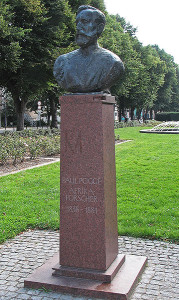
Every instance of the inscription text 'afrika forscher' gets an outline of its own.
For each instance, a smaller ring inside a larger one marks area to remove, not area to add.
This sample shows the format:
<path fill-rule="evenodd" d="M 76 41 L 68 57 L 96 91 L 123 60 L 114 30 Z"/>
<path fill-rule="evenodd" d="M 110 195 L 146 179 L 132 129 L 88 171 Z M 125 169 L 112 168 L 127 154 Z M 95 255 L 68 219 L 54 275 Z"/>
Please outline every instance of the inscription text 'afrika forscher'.
<path fill-rule="evenodd" d="M 87 214 L 97 214 L 98 211 L 96 207 L 86 206 L 88 207 L 80 207 L 80 203 L 83 203 L 95 205 L 98 201 L 95 190 L 94 191 L 93 187 L 98 186 L 102 184 L 102 179 L 100 178 L 89 178 L 83 177 L 79 178 L 73 177 L 65 177 L 67 178 L 62 178 L 62 183 L 67 185 L 68 187 L 68 192 L 65 196 L 65 201 L 72 203 L 70 204 L 74 203 L 75 205 L 66 206 L 66 212 L 71 213 L 80 213 L 84 212 Z M 99 201 L 101 202 L 101 198 Z"/>

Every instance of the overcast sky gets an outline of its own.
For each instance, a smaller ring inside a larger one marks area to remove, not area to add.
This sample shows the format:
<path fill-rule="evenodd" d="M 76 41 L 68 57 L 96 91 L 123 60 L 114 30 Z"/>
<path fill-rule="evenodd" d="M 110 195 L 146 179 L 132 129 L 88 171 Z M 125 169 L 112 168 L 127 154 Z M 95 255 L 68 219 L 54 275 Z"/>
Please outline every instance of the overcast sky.
<path fill-rule="evenodd" d="M 179 65 L 179 0 L 104 0 L 107 10 L 111 14 L 118 14 L 122 17 L 134 27 L 137 27 L 137 36 L 140 42 L 145 46 L 149 44 L 153 45 L 156 44 L 162 49 L 166 52 L 174 57 L 174 61 Z"/>

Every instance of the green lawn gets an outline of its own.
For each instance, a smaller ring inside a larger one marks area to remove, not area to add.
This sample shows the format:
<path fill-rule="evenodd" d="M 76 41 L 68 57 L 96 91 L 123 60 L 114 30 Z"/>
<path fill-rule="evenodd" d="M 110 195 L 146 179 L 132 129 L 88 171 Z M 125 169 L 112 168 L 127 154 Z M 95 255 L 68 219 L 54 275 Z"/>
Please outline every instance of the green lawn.
<path fill-rule="evenodd" d="M 179 136 L 175 135 L 139 134 L 139 128 L 124 128 L 116 130 L 116 135 L 119 134 L 121 139 L 130 139 L 133 141 L 116 146 L 117 197 L 118 207 L 118 230 L 120 235 L 124 235 L 178 241 L 178 226 L 179 222 L 178 214 L 179 190 L 178 186 L 179 174 L 178 149 L 179 149 Z M 59 229 L 59 163 L 49 165 L 21 172 L 0 178 L 0 243 L 8 239 L 29 228 L 54 229 Z"/>
<path fill-rule="evenodd" d="M 59 203 L 60 193 L 59 182 L 60 184 L 59 175 L 59 163 L 55 163 L 46 166 L 20 172 L 16 174 L 5 176 L 0 178 L 0 243 L 14 236 L 23 231 L 27 230 L 27 228 L 36 228 L 45 229 L 49 228 L 54 229 L 59 229 Z"/>
<path fill-rule="evenodd" d="M 119 134 L 121 139 L 132 139 L 132 141 L 116 146 L 116 162 L 117 184 L 118 220 L 118 230 L 119 234 L 140 237 L 148 237 L 156 239 L 177 240 L 179 236 L 179 216 L 178 212 L 179 194 L 179 135 L 155 134 L 149 134 L 139 133 L 139 128 L 124 128 L 116 130 L 116 134 Z"/>

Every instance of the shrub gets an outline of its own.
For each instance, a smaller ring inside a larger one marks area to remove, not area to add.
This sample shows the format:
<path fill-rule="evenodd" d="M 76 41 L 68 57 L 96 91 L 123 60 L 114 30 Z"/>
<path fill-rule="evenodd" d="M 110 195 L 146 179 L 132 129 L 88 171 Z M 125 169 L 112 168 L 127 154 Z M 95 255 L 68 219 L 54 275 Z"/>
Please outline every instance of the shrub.
<path fill-rule="evenodd" d="M 9 156 L 13 161 L 14 166 L 16 164 L 18 159 L 22 162 L 24 160 L 26 152 L 26 145 L 22 138 L 21 140 L 17 137 L 13 138 L 9 138 L 8 140 L 9 144 L 8 145 Z"/>
<path fill-rule="evenodd" d="M 17 163 L 17 159 L 20 159 L 20 161 L 23 161 L 24 158 L 27 150 L 26 148 L 27 146 L 23 139 L 19 139 L 19 137 L 13 136 L 15 137 L 8 136 L 6 137 L 1 137 L 0 140 L 0 160 L 1 164 L 7 163 L 5 162 L 9 159 L 13 160 L 12 161 L 14 165 L 15 164 Z"/>
<path fill-rule="evenodd" d="M 160 112 L 162 113 L 157 113 L 156 116 L 156 120 L 161 121 L 179 121 L 179 112 Z"/>
<path fill-rule="evenodd" d="M 60 153 L 60 136 L 53 136 L 51 137 L 40 137 L 38 141 L 39 144 L 43 155 L 48 156 L 54 155 Z"/>
<path fill-rule="evenodd" d="M 114 126 L 115 129 L 129 127 L 141 127 L 150 126 L 152 127 L 158 125 L 160 122 L 161 124 L 161 122 L 154 120 L 146 120 L 142 123 L 137 120 L 129 120 L 131 121 L 123 122 L 119 122 L 115 121 Z"/>
<path fill-rule="evenodd" d="M 5 164 L 9 156 L 6 145 L 5 141 L 2 137 L 0 140 L 0 162 L 1 164 Z"/>
<path fill-rule="evenodd" d="M 28 148 L 31 160 L 32 159 L 34 159 L 41 155 L 41 151 L 40 144 L 39 144 L 37 139 L 33 137 L 30 137 L 30 138 L 26 140 L 28 145 Z"/>
<path fill-rule="evenodd" d="M 6 132 L 0 136 L 0 163 L 5 164 L 9 159 L 14 165 L 19 161 L 23 161 L 26 156 L 30 156 L 31 159 L 34 159 L 40 156 L 48 156 L 55 155 L 60 153 L 60 134 L 59 130 L 41 129 L 37 130 L 25 130 L 21 132 Z"/>
<path fill-rule="evenodd" d="M 5 136 L 9 136 L 14 137 L 14 136 L 23 137 L 29 137 L 46 136 L 59 136 L 60 134 L 60 130 L 55 128 L 51 129 L 47 128 L 48 129 L 26 129 L 22 131 L 6 131 L 1 135 Z"/>

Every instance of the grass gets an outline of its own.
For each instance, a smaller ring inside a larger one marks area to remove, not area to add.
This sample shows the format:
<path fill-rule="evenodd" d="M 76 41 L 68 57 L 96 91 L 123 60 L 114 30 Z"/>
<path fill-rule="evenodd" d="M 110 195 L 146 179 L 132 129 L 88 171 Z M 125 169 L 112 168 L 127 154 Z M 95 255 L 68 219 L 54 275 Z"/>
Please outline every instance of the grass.
<path fill-rule="evenodd" d="M 170 240 L 177 241 L 179 236 L 179 217 L 178 213 L 179 191 L 179 160 L 178 156 L 179 144 L 179 135 L 149 134 L 139 133 L 139 128 L 125 128 L 116 130 L 116 134 L 119 134 L 121 139 L 132 139 L 132 141 L 121 145 L 116 146 L 117 199 L 118 207 L 118 230 L 119 234 L 140 237 L 146 237 L 156 239 Z"/>
<path fill-rule="evenodd" d="M 178 158 L 179 140 L 179 135 L 139 134 L 139 128 L 122 128 L 115 131 L 117 136 L 119 133 L 121 139 L 130 139 L 133 141 L 116 146 L 117 199 L 118 207 L 118 231 L 120 235 L 128 235 L 138 237 L 144 237 L 154 239 L 160 239 L 174 241 L 178 241 L 178 208 L 179 192 L 178 188 L 179 170 Z M 6 176 L 0 178 L 0 243 L 30 228 L 50 229 L 57 230 L 59 227 L 59 163 L 55 163 L 50 165 L 20 172 L 16 174 Z"/>
<path fill-rule="evenodd" d="M 0 178 L 0 243 L 9 238 L 13 237 L 19 233 L 28 229 L 28 228 L 51 229 L 59 229 L 59 199 L 60 195 L 59 182 L 59 162 L 45 166 L 20 172 L 16 174 L 5 176 Z"/>

